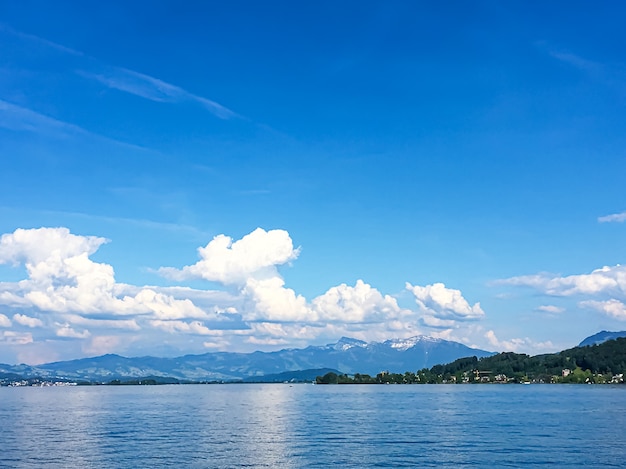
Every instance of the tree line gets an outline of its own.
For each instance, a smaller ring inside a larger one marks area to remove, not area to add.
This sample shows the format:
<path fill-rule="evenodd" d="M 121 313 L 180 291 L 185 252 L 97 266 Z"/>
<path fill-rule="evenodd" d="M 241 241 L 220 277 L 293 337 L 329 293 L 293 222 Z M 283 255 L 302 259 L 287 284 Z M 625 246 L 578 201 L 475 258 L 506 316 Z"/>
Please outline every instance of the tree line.
<path fill-rule="evenodd" d="M 420 384 L 496 382 L 591 383 L 623 382 L 623 375 L 626 371 L 626 338 L 619 338 L 596 345 L 571 348 L 558 353 L 532 356 L 510 352 L 506 352 L 479 359 L 475 356 L 458 359 L 448 364 L 436 365 L 429 369 L 425 368 L 414 372 L 397 373 L 381 372 L 374 376 L 358 373 L 352 376 L 330 372 L 315 379 L 318 384 Z"/>

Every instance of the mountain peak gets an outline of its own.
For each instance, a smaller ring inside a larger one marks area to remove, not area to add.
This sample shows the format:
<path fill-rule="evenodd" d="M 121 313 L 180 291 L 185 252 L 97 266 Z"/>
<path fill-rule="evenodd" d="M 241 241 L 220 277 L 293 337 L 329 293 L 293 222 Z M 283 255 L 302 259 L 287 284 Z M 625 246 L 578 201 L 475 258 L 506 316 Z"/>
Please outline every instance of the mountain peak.
<path fill-rule="evenodd" d="M 595 334 L 584 339 L 579 345 L 579 347 L 594 345 L 598 345 L 607 341 L 612 340 L 623 337 L 626 337 L 626 331 L 613 332 L 609 331 L 602 331 Z"/>
<path fill-rule="evenodd" d="M 384 344 L 390 346 L 390 347 L 400 351 L 404 351 L 409 349 L 420 343 L 435 343 L 443 341 L 429 336 L 420 335 L 402 339 L 393 339 L 385 341 Z"/>
<path fill-rule="evenodd" d="M 354 347 L 359 347 L 364 348 L 368 346 L 367 342 L 357 339 L 346 337 L 341 337 L 336 344 L 332 345 L 333 348 L 337 350 L 341 350 L 345 351 L 350 349 Z"/>

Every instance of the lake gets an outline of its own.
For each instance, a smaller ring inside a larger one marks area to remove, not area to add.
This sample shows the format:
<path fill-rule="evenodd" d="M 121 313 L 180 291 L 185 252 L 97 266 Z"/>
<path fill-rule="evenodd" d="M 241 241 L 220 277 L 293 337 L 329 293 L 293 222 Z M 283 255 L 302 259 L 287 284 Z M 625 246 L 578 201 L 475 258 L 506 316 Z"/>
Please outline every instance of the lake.
<path fill-rule="evenodd" d="M 338 465 L 345 467 L 607 467 L 626 467 L 626 386 L 594 385 L 391 385 L 225 384 L 217 385 L 118 386 L 23 388 L 0 388 L 0 467 L 119 468 L 151 467 L 210 468 L 246 467 L 299 468 Z"/>

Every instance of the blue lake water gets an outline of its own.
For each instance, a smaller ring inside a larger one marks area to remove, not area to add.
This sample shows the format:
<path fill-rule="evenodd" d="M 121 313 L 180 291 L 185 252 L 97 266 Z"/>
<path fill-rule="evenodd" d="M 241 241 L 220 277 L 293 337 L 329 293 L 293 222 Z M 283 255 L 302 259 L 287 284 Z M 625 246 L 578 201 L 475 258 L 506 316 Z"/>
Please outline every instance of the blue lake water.
<path fill-rule="evenodd" d="M 245 467 L 299 468 L 338 465 L 350 467 L 626 467 L 626 386 L 546 385 L 340 385 L 233 384 L 219 385 L 126 386 L 35 388 L 0 388 L 0 467 L 119 468 L 151 467 L 212 468 Z"/>

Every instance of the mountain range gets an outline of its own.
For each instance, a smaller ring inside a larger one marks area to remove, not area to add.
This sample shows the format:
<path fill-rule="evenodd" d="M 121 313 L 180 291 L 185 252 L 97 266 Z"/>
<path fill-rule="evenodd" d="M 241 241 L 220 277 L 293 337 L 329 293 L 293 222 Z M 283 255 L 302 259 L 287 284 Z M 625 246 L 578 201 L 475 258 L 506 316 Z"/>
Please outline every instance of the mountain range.
<path fill-rule="evenodd" d="M 343 337 L 337 343 L 320 346 L 311 346 L 301 349 L 285 349 L 273 352 L 234 353 L 226 352 L 214 352 L 197 355 L 189 355 L 173 358 L 142 357 L 128 358 L 113 354 L 96 357 L 50 363 L 35 366 L 0 364 L 0 378 L 11 376 L 21 376 L 25 378 L 57 379 L 98 382 L 107 382 L 118 379 L 153 377 L 164 377 L 193 381 L 219 381 L 250 380 L 269 375 L 279 375 L 286 372 L 326 368 L 348 373 L 366 373 L 374 375 L 382 371 L 399 372 L 417 370 L 451 362 L 459 358 L 468 356 L 485 357 L 494 354 L 487 351 L 471 348 L 456 342 L 424 336 L 418 336 L 407 339 L 399 339 L 368 343 L 360 340 Z"/>

